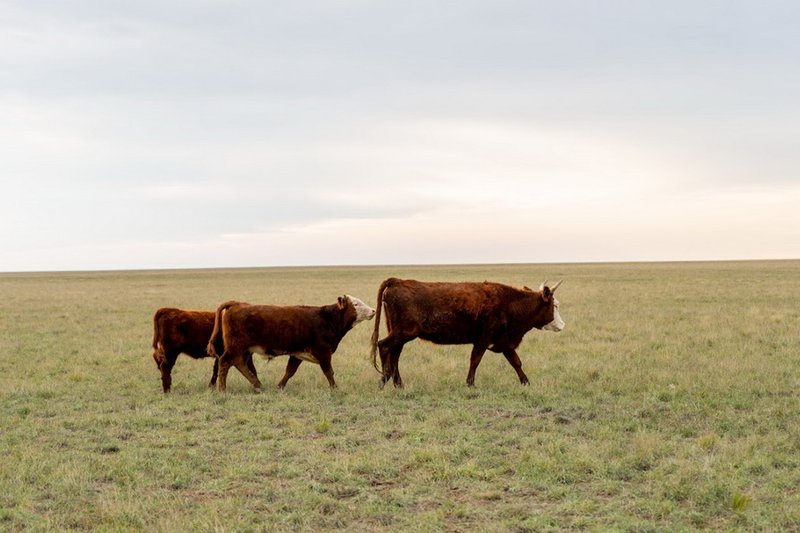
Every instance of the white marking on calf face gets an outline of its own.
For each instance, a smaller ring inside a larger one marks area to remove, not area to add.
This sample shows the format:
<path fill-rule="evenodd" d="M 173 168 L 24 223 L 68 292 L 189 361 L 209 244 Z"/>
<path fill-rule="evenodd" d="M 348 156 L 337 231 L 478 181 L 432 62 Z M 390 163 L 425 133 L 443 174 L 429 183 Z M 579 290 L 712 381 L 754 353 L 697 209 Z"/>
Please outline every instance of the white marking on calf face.
<path fill-rule="evenodd" d="M 369 320 L 373 318 L 375 314 L 375 309 L 372 308 L 359 299 L 350 295 L 346 295 L 355 308 L 356 312 L 356 319 L 355 324 L 365 320 Z"/>
<path fill-rule="evenodd" d="M 562 331 L 565 326 L 565 324 L 560 315 L 559 310 L 559 301 L 555 298 L 553 299 L 554 311 L 553 320 L 541 328 L 544 330 L 559 332 Z"/>

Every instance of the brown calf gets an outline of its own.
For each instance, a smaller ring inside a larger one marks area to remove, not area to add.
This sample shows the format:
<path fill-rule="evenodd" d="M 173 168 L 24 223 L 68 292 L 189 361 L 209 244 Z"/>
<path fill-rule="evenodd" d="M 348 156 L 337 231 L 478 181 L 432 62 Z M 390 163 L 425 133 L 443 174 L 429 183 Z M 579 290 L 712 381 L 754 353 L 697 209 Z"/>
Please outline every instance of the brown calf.
<path fill-rule="evenodd" d="M 438 344 L 473 344 L 467 381 L 467 386 L 474 386 L 475 372 L 486 350 L 502 353 L 515 370 L 522 385 L 529 382 L 516 351 L 525 334 L 533 328 L 559 331 L 565 327 L 558 310 L 559 303 L 553 293 L 560 283 L 551 289 L 543 284 L 537 292 L 526 288 L 520 289 L 496 283 L 429 283 L 391 278 L 384 281 L 379 288 L 377 300 L 377 316 L 371 341 L 372 365 L 382 374 L 381 387 L 391 378 L 396 387 L 403 387 L 399 369 L 399 358 L 404 344 L 418 337 Z M 388 335 L 378 343 L 381 308 L 385 309 Z M 379 347 L 382 369 L 377 368 L 376 353 Z"/>
<path fill-rule="evenodd" d="M 336 385 L 330 359 L 345 334 L 358 322 L 373 318 L 375 311 L 360 300 L 348 295 L 338 297 L 337 303 L 321 307 L 293 306 L 251 305 L 233 301 L 227 302 L 218 307 L 212 335 L 208 344 L 208 353 L 219 354 L 219 391 L 225 391 L 228 369 L 234 365 L 251 383 L 258 393 L 262 388 L 258 378 L 245 363 L 255 352 L 271 359 L 278 356 L 289 355 L 285 375 L 277 386 L 282 389 L 297 370 L 303 360 L 318 364 L 333 389 Z M 223 339 L 224 351 L 219 350 L 219 338 Z"/>
<path fill-rule="evenodd" d="M 168 393 L 171 388 L 171 372 L 180 353 L 184 353 L 192 358 L 197 359 L 208 357 L 207 346 L 214 327 L 215 313 L 211 311 L 204 311 L 184 310 L 176 308 L 159 308 L 154 315 L 153 357 L 157 366 L 161 373 L 163 392 Z M 216 386 L 218 371 L 218 362 L 215 356 L 213 370 L 209 386 Z M 247 364 L 251 371 L 256 374 L 251 357 Z M 221 350 L 221 341 L 219 345 Z"/>

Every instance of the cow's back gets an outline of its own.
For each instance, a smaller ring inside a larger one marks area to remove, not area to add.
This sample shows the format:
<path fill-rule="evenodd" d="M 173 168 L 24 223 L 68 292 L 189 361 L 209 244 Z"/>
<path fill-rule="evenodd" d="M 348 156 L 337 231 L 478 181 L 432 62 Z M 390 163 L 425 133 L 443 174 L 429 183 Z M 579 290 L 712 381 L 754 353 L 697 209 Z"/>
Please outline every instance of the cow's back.
<path fill-rule="evenodd" d="M 482 333 L 487 315 L 491 315 L 501 299 L 497 294 L 501 287 L 497 284 L 462 282 L 451 283 L 439 282 L 429 283 L 412 280 L 395 280 L 387 286 L 383 296 L 390 331 L 398 329 L 411 336 L 415 336 L 440 344 L 452 344 L 471 343 Z"/>

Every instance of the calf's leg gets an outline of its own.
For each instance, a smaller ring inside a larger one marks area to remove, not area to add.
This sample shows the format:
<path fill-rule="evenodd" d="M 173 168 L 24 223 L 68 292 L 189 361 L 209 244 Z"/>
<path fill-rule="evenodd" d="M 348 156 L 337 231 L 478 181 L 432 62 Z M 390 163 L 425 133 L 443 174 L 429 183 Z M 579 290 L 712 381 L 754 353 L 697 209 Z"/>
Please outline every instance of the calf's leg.
<path fill-rule="evenodd" d="M 256 375 L 251 371 L 250 366 L 253 362 L 251 361 L 249 366 L 246 359 L 250 356 L 249 352 L 247 355 L 238 357 L 234 360 L 234 364 L 240 372 L 251 384 L 254 388 L 256 392 L 261 393 L 262 384 Z"/>
<path fill-rule="evenodd" d="M 157 361 L 159 369 L 161 373 L 162 387 L 164 393 L 169 393 L 171 389 L 171 372 L 176 362 L 178 354 L 176 353 L 166 353 L 161 361 Z"/>
<path fill-rule="evenodd" d="M 289 356 L 289 360 L 288 360 L 285 373 L 278 385 L 278 389 L 283 389 L 288 381 L 296 372 L 302 362 L 302 360 L 293 356 Z"/>
<path fill-rule="evenodd" d="M 330 388 L 333 389 L 337 387 L 334 378 L 334 372 L 331 365 L 331 358 L 332 354 L 328 352 L 324 352 L 320 353 L 311 353 L 319 362 L 320 367 L 322 371 L 326 377 L 329 383 Z"/>
<path fill-rule="evenodd" d="M 259 377 L 258 376 L 255 365 L 254 366 L 253 355 L 252 353 L 248 353 L 246 358 L 246 362 L 248 367 L 252 373 L 257 378 Z"/>
<path fill-rule="evenodd" d="M 225 392 L 226 388 L 226 382 L 228 371 L 230 367 L 230 363 L 227 357 L 227 352 L 225 352 L 218 357 L 218 381 L 217 385 L 220 392 Z"/>
<path fill-rule="evenodd" d="M 218 385 L 220 392 L 224 392 L 226 388 L 227 375 L 231 366 L 235 366 L 239 371 L 253 386 L 256 392 L 261 392 L 261 384 L 257 376 L 251 372 L 250 367 L 253 362 L 246 359 L 252 355 L 248 352 L 243 354 L 239 353 L 234 353 L 230 351 L 226 351 L 218 358 Z"/>

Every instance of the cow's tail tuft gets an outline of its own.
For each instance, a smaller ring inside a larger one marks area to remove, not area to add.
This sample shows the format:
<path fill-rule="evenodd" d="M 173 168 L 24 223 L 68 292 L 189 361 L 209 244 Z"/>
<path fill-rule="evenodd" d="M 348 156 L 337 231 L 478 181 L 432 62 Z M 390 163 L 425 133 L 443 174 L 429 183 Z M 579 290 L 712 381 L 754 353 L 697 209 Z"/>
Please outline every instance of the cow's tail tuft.
<path fill-rule="evenodd" d="M 383 294 L 386 288 L 390 286 L 395 280 L 395 278 L 390 278 L 383 281 L 380 286 L 377 294 L 376 313 L 374 320 L 374 327 L 371 339 L 371 354 L 373 366 L 378 373 L 383 374 L 382 370 L 377 367 L 377 348 L 380 326 L 381 315 L 383 307 Z"/>
<path fill-rule="evenodd" d="M 221 353 L 217 353 L 216 346 L 218 343 L 222 334 L 222 314 L 230 307 L 240 302 L 235 301 L 228 301 L 218 306 L 216 311 L 214 325 L 207 347 L 207 352 L 210 357 L 218 357 L 222 355 Z"/>

